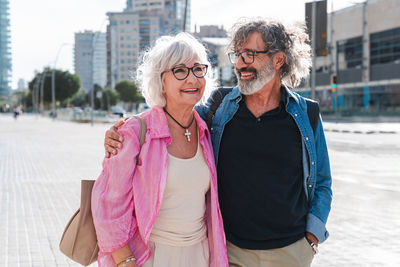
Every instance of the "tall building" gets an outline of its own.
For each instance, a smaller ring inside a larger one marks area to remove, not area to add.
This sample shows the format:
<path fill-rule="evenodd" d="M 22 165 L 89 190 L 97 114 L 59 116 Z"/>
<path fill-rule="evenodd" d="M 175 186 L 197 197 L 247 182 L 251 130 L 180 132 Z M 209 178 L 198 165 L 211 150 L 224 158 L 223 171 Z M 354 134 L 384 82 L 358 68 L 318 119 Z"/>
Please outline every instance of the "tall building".
<path fill-rule="evenodd" d="M 339 109 L 343 111 L 362 112 L 368 111 L 377 112 L 400 112 L 400 22 L 399 18 L 400 8 L 398 0 L 368 0 L 362 3 L 328 14 L 327 40 L 329 47 L 327 56 L 317 57 L 316 72 L 316 95 L 323 109 Z M 298 90 L 308 97 L 310 89 L 307 85 Z M 333 88 L 331 84 L 334 76 L 337 80 L 337 88 Z"/>
<path fill-rule="evenodd" d="M 75 73 L 80 77 L 82 88 L 89 92 L 96 83 L 101 87 L 105 87 L 107 79 L 107 67 L 106 44 L 106 34 L 101 32 L 85 31 L 83 32 L 75 33 L 75 58 L 74 56 Z"/>
<path fill-rule="evenodd" d="M 9 7 L 9 0 L 0 0 L 0 98 L 8 97 L 10 95 L 11 87 L 10 85 L 11 81 L 11 73 L 12 69 L 11 60 L 11 41 L 10 30 Z"/>
<path fill-rule="evenodd" d="M 189 32 L 190 26 L 190 0 L 128 0 L 126 8 L 123 12 L 108 12 L 109 24 L 107 28 L 107 84 L 113 88 L 119 82 L 123 80 L 129 80 L 134 76 L 138 63 L 140 52 L 150 46 L 159 36 L 171 34 L 176 34 L 184 29 Z M 186 10 L 186 21 L 185 18 L 185 6 L 186 2 L 188 6 Z"/>
<path fill-rule="evenodd" d="M 20 78 L 18 81 L 18 85 L 17 89 L 20 90 L 26 89 L 27 88 L 26 83 L 24 79 Z"/>
<path fill-rule="evenodd" d="M 216 25 L 202 25 L 200 26 L 200 30 L 201 31 L 197 32 L 197 27 L 195 27 L 195 31 L 194 35 L 200 38 L 223 38 L 227 37 L 227 33 L 223 26 L 219 27 Z"/>

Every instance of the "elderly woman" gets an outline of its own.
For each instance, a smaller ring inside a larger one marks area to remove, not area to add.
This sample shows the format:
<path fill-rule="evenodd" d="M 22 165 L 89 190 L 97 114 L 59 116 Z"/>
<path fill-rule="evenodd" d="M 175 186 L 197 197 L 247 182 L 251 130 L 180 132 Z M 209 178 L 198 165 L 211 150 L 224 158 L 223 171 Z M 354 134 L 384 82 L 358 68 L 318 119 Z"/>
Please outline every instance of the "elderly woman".
<path fill-rule="evenodd" d="M 141 115 L 147 126 L 145 141 L 141 149 L 139 143 L 140 122 L 135 118 L 128 119 L 117 131 L 124 139 L 124 145 L 114 157 L 104 159 L 103 170 L 96 182 L 92 194 L 92 212 L 100 249 L 98 260 L 99 266 L 172 266 L 177 267 L 182 266 L 215 267 L 228 266 L 224 230 L 217 197 L 216 171 L 209 133 L 205 123 L 193 108 L 202 99 L 207 87 L 213 86 L 207 75 L 209 64 L 204 46 L 189 34 L 181 33 L 174 37 L 161 37 L 149 51 L 145 53 L 142 64 L 138 69 L 138 79 L 141 84 L 142 93 L 151 109 Z M 139 153 L 139 160 L 136 164 L 136 157 Z"/>

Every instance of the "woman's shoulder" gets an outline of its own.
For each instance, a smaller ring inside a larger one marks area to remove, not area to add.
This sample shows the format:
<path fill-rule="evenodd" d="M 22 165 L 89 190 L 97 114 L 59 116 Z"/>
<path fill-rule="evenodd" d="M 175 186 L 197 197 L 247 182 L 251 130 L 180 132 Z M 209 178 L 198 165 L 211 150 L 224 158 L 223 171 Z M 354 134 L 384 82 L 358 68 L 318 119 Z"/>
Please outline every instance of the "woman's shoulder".
<path fill-rule="evenodd" d="M 127 119 L 124 123 L 119 129 L 119 130 L 122 133 L 129 131 L 127 132 L 132 132 L 137 133 L 134 135 L 138 136 L 139 133 L 141 128 L 140 118 L 143 119 L 146 129 L 148 124 L 149 124 L 152 111 L 153 110 L 148 110 L 148 111 L 135 115 Z"/>

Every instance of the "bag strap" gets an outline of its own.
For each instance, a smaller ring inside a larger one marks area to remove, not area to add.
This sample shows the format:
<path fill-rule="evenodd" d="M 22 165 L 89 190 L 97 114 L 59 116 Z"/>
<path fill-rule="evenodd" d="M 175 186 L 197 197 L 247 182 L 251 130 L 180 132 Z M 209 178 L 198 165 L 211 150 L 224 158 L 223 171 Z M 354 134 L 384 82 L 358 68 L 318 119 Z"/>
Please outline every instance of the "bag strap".
<path fill-rule="evenodd" d="M 319 117 L 319 106 L 318 102 L 309 99 L 305 99 L 307 104 L 307 113 L 309 121 L 315 135 L 315 131 L 318 123 Z"/>
<path fill-rule="evenodd" d="M 140 148 L 141 150 L 141 148 L 145 141 L 145 137 L 147 130 L 147 126 L 143 118 L 138 115 L 133 115 L 138 121 L 139 119 L 140 124 L 140 128 L 139 139 Z M 140 150 L 136 157 L 136 162 L 138 165 L 139 159 Z"/>
<path fill-rule="evenodd" d="M 213 91 L 211 97 L 211 102 L 209 111 L 207 114 L 206 119 L 206 123 L 209 130 L 210 132 L 211 130 L 212 120 L 213 120 L 215 113 L 218 108 L 222 102 L 222 101 L 227 94 L 232 91 L 233 87 L 220 87 Z"/>

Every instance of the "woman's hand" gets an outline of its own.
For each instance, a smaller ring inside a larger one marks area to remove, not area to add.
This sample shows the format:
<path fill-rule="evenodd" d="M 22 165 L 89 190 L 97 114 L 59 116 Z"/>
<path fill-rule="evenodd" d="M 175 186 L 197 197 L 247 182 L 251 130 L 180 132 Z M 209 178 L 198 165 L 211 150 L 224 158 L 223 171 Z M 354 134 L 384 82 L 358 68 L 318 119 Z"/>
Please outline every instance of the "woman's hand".
<path fill-rule="evenodd" d="M 105 155 L 108 159 L 111 155 L 111 154 L 116 155 L 117 153 L 117 148 L 121 148 L 122 147 L 123 137 L 118 134 L 117 132 L 118 128 L 122 126 L 123 125 L 125 121 L 121 120 L 116 123 L 108 130 L 106 131 L 104 143 L 105 151 Z"/>
<path fill-rule="evenodd" d="M 123 262 L 126 259 L 131 256 L 132 256 L 132 252 L 128 244 L 125 245 L 125 246 L 119 249 L 112 252 L 111 254 L 113 258 L 116 265 L 116 266 L 121 267 L 135 267 L 137 266 L 135 261 Z"/>

